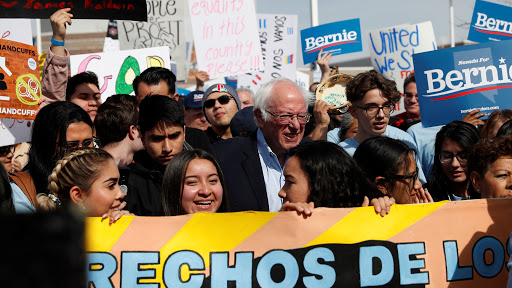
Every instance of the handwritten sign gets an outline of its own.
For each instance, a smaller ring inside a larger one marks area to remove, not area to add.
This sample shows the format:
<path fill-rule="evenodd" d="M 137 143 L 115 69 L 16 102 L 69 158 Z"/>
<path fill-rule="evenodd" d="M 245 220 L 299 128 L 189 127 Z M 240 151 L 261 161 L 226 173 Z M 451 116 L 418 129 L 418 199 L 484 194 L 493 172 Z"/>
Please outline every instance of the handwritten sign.
<path fill-rule="evenodd" d="M 296 84 L 307 91 L 308 91 L 310 84 L 310 75 L 306 73 L 298 71 L 296 71 L 296 81 L 295 79 Z"/>
<path fill-rule="evenodd" d="M 256 92 L 261 85 L 273 79 L 283 77 L 295 81 L 296 76 L 297 48 L 297 15 L 258 14 L 259 36 L 264 66 L 264 70 L 248 74 L 238 76 L 239 86 L 249 88 Z"/>
<path fill-rule="evenodd" d="M 30 142 L 31 138 L 32 120 L 7 119 L 0 119 L 0 147 L 25 142 Z"/>
<path fill-rule="evenodd" d="M 372 64 L 375 70 L 380 72 L 383 76 L 396 82 L 398 90 L 402 92 L 404 80 L 410 73 L 414 72 L 414 68 L 412 58 L 413 54 L 437 49 L 432 24 L 430 21 L 412 25 L 403 25 L 371 31 L 369 33 L 369 47 Z M 400 108 L 394 113 L 398 114 L 406 111 L 404 110 L 403 96 L 398 106 Z"/>
<path fill-rule="evenodd" d="M 316 61 L 318 55 L 321 49 L 325 52 L 330 51 L 333 55 L 337 55 L 355 52 L 362 51 L 360 24 L 359 18 L 321 25 L 303 30 L 301 30 L 301 37 L 303 58 L 304 64 L 310 63 Z"/>
<path fill-rule="evenodd" d="M 253 1 L 243 0 L 224 1 L 214 0 L 188 0 L 191 18 L 198 69 L 209 72 L 210 79 L 247 73 L 263 69 L 263 61 L 256 23 L 257 23 L 254 5 Z"/>
<path fill-rule="evenodd" d="M 31 20 L 27 19 L 0 19 L 0 39 L 8 40 L 23 43 L 29 45 L 33 45 Z"/>
<path fill-rule="evenodd" d="M 75 19 L 110 19 L 129 20 L 146 21 L 147 17 L 145 0 L 79 0 L 75 1 L 71 0 L 64 1 L 58 0 L 28 0 L 24 1 L 0 1 L 0 18 L 18 18 L 47 19 L 56 11 L 63 8 L 72 8 L 71 12 Z"/>
<path fill-rule="evenodd" d="M 476 0 L 473 15 L 468 36 L 468 40 L 479 42 L 483 42 L 507 40 L 512 40 L 512 7 L 479 0 Z"/>
<path fill-rule="evenodd" d="M 305 219 L 294 212 L 199 213 L 174 217 L 150 217 L 124 216 L 113 225 L 98 218 L 86 219 L 87 280 L 96 287 L 134 287 L 142 277 L 147 286 L 178 287 L 185 285 L 193 287 L 406 287 L 505 287 L 508 275 L 505 264 L 509 258 L 509 242 L 512 199 L 489 199 L 414 205 L 393 205 L 389 215 L 380 218 L 371 207 L 338 209 L 316 208 L 312 216 Z"/>
<path fill-rule="evenodd" d="M 121 50 L 168 46 L 170 50 L 169 52 L 172 60 L 178 63 L 180 63 L 177 76 L 177 80 L 186 80 L 187 76 L 186 71 L 186 54 L 185 31 L 185 25 L 184 20 L 186 5 L 184 1 L 168 0 L 147 0 L 148 14 L 148 22 L 123 21 L 119 21 L 118 26 L 120 46 Z"/>
<path fill-rule="evenodd" d="M 102 93 L 102 101 L 114 94 L 133 94 L 133 81 L 136 76 L 140 75 L 141 72 L 150 67 L 163 67 L 171 69 L 171 66 L 168 47 L 156 47 L 152 48 L 120 51 L 113 53 L 97 53 L 77 55 L 70 56 L 70 66 L 72 75 L 87 71 L 91 71 L 97 74 L 99 79 L 100 93 Z"/>
<path fill-rule="evenodd" d="M 512 62 L 512 54 L 510 47 L 512 40 L 497 42 L 490 42 L 474 45 L 464 46 L 422 53 L 413 55 L 418 93 L 423 125 L 427 127 L 446 124 L 455 120 L 460 120 L 470 111 L 477 108 L 487 114 L 483 119 L 494 110 L 512 109 L 512 102 L 510 95 L 512 91 L 512 74 L 510 69 Z"/>
<path fill-rule="evenodd" d="M 120 50 L 120 46 L 118 36 L 118 22 L 115 20 L 109 20 L 107 28 L 107 31 L 105 39 L 103 48 L 103 52 L 115 52 Z"/>

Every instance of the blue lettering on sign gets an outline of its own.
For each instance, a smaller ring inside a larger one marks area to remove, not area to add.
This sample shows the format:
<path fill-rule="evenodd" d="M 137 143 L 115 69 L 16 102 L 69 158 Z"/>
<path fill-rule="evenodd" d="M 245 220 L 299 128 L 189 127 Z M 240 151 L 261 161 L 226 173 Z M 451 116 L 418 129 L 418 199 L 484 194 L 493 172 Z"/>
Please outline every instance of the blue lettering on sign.
<path fill-rule="evenodd" d="M 392 279 L 394 272 L 394 262 L 393 257 L 391 253 L 386 247 L 382 246 L 371 246 L 367 247 L 360 247 L 359 263 L 360 277 L 361 287 L 378 286 L 387 284 Z M 373 275 L 373 258 L 377 258 L 381 263 L 382 270 L 377 274 Z"/>
<path fill-rule="evenodd" d="M 414 28 L 404 28 L 398 29 L 395 27 L 385 31 L 379 31 L 379 34 L 373 33 L 369 34 L 371 48 L 375 54 L 382 57 L 374 57 L 373 60 L 376 66 L 381 74 L 390 71 L 394 71 L 397 67 L 402 70 L 412 69 L 412 60 L 411 55 L 414 54 L 414 47 L 419 46 L 420 42 L 419 26 L 414 24 Z"/>
<path fill-rule="evenodd" d="M 123 283 L 135 283 L 137 287 L 146 288 L 157 288 L 160 286 L 155 283 L 149 283 L 141 284 L 140 281 L 142 279 L 154 279 L 156 274 L 155 269 L 139 269 L 140 265 L 155 264 L 159 263 L 159 252 L 121 252 L 121 286 L 123 286 Z"/>
<path fill-rule="evenodd" d="M 88 267 L 87 276 L 88 288 L 91 283 L 95 287 L 115 287 L 110 279 L 117 269 L 117 263 L 116 258 L 112 255 L 108 253 L 102 252 L 97 252 L 95 253 L 87 253 L 86 262 L 86 267 Z M 100 265 L 102 269 L 92 269 L 92 265 Z"/>
<path fill-rule="evenodd" d="M 425 254 L 425 243 L 408 243 L 406 244 L 398 244 L 397 248 L 398 252 L 398 256 L 400 273 L 400 285 L 421 284 L 428 284 L 429 282 L 428 272 L 415 273 L 411 273 L 411 270 L 414 269 L 425 268 L 425 263 L 424 259 L 410 260 L 410 255 L 416 255 Z"/>
<path fill-rule="evenodd" d="M 473 262 L 475 269 L 480 276 L 487 278 L 491 278 L 497 276 L 501 271 L 503 267 L 505 258 L 505 251 L 501 242 L 497 239 L 490 236 L 479 239 L 473 248 Z M 488 250 L 492 251 L 493 259 L 490 264 L 487 264 L 485 260 L 485 252 Z"/>
<path fill-rule="evenodd" d="M 211 262 L 211 287 L 228 287 L 228 281 L 236 281 L 236 287 L 250 287 L 252 284 L 252 270 L 253 252 L 239 252 L 235 253 L 235 265 L 231 269 L 229 266 L 229 252 L 214 252 L 210 254 Z"/>
<path fill-rule="evenodd" d="M 323 264 L 318 263 L 318 259 L 322 259 L 326 262 L 334 262 L 335 258 L 333 252 L 327 248 L 322 247 L 318 247 L 311 250 L 305 255 L 304 262 L 304 267 L 306 271 L 312 274 L 317 275 L 322 277 L 322 279 L 318 279 L 314 276 L 308 276 L 303 278 L 304 285 L 307 287 L 332 287 L 336 280 L 336 271 L 331 266 Z"/>
<path fill-rule="evenodd" d="M 258 265 L 256 272 L 256 277 L 259 284 L 262 288 L 269 287 L 277 288 L 286 287 L 294 287 L 298 280 L 299 274 L 299 268 L 296 259 L 288 252 L 279 250 L 275 250 L 268 253 L 264 255 Z M 273 280 L 270 273 L 273 266 L 282 265 L 284 269 L 284 278 L 281 282 L 277 283 Z"/>
<path fill-rule="evenodd" d="M 445 241 L 443 242 L 445 257 L 446 269 L 447 281 L 468 280 L 473 278 L 473 270 L 471 266 L 461 267 L 459 265 L 458 253 L 457 242 L 455 241 Z"/>
<path fill-rule="evenodd" d="M 190 271 L 197 270 L 204 270 L 205 268 L 204 262 L 201 256 L 197 252 L 191 251 L 179 251 L 170 255 L 166 261 L 164 265 L 163 272 L 163 281 L 166 287 L 201 287 L 204 279 L 204 275 L 200 274 L 196 275 L 191 274 L 188 281 L 183 281 L 181 278 L 181 270 L 182 266 L 187 265 Z"/>

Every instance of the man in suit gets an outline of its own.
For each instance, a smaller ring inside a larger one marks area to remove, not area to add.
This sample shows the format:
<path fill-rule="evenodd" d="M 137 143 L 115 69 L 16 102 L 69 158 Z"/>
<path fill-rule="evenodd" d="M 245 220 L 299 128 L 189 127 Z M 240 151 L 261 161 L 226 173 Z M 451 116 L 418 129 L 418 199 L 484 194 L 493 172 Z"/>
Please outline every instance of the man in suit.
<path fill-rule="evenodd" d="M 224 174 L 232 211 L 279 211 L 283 200 L 277 195 L 284 183 L 283 169 L 287 158 L 288 151 L 299 144 L 303 138 L 305 125 L 309 120 L 310 116 L 307 112 L 307 107 L 312 101 L 313 96 L 290 80 L 280 78 L 263 85 L 255 96 L 254 117 L 259 127 L 255 133 L 245 137 L 237 137 L 218 142 L 209 147 L 209 151 L 218 161 Z"/>

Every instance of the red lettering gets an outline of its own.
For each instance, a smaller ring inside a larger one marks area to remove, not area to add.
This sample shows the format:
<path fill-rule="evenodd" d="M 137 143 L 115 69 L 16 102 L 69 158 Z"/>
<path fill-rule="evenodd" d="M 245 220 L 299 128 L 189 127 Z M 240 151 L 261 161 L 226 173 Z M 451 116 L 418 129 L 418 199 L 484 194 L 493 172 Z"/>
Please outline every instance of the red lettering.
<path fill-rule="evenodd" d="M 127 10 L 135 10 L 134 5 L 132 4 L 128 4 Z"/>
<path fill-rule="evenodd" d="M 93 6 L 93 4 L 91 0 L 85 0 L 84 7 L 85 8 L 92 8 Z"/>
<path fill-rule="evenodd" d="M 27 4 L 22 7 L 28 9 L 31 8 L 32 4 L 32 3 L 36 0 L 27 0 Z"/>
<path fill-rule="evenodd" d="M 94 7 L 94 8 L 98 10 L 104 8 L 99 4 Z"/>
<path fill-rule="evenodd" d="M 200 4 L 196 2 L 197 3 L 194 3 L 191 9 L 191 13 L 194 15 L 197 15 L 201 12 L 199 11 L 195 12 L 195 8 L 198 8 L 196 7 Z"/>
<path fill-rule="evenodd" d="M 3 1 L 0 1 L 0 5 L 4 7 L 10 8 L 14 6 L 18 3 L 18 1 L 14 1 L 10 3 L 7 3 Z"/>
<path fill-rule="evenodd" d="M 43 9 L 44 8 L 42 4 L 38 2 L 37 1 L 34 5 L 34 9 Z"/>

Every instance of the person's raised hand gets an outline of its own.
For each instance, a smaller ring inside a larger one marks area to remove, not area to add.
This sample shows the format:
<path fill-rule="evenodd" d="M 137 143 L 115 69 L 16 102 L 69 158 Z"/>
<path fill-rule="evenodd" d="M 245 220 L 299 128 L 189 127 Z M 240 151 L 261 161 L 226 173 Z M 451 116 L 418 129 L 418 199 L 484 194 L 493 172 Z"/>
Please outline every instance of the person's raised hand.
<path fill-rule="evenodd" d="M 480 111 L 480 109 L 474 109 L 466 114 L 461 121 L 471 124 L 475 126 L 482 125 L 486 124 L 485 123 L 485 122 L 479 119 L 485 116 L 485 112 L 479 113 Z"/>

